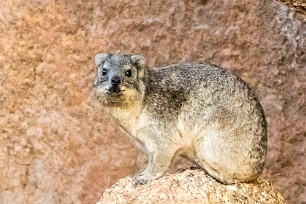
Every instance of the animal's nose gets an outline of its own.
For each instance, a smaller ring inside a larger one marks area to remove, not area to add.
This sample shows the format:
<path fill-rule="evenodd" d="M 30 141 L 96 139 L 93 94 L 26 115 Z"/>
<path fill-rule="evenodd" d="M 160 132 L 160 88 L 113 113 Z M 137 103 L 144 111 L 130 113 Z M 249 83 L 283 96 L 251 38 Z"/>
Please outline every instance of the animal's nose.
<path fill-rule="evenodd" d="M 119 76 L 113 76 L 111 79 L 111 84 L 115 86 L 119 85 L 121 82 L 121 80 Z"/>

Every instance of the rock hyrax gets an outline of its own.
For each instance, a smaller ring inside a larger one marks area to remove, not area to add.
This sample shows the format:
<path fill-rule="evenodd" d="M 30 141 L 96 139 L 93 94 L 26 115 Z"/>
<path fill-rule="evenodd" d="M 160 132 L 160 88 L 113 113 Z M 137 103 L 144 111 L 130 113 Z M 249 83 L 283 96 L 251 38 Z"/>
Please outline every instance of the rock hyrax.
<path fill-rule="evenodd" d="M 227 70 L 214 65 L 199 63 L 188 63 L 176 64 L 160 68 L 147 68 L 145 58 L 140 55 L 124 55 L 98 54 L 94 57 L 97 68 L 97 73 L 94 83 L 96 97 L 108 110 L 115 120 L 129 136 L 143 145 L 149 154 L 149 164 L 143 172 L 135 176 L 134 180 L 136 184 L 144 184 L 163 175 L 176 155 L 180 155 L 196 163 L 215 179 L 226 184 L 251 181 L 257 178 L 263 169 L 266 154 L 267 142 L 267 127 L 263 109 L 252 90 L 244 81 Z"/>

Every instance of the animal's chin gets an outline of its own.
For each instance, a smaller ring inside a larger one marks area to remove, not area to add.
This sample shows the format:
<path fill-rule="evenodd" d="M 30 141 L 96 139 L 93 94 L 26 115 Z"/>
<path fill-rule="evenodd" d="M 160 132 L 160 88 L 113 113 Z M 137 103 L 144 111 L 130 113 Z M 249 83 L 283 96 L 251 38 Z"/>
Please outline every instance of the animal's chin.
<path fill-rule="evenodd" d="M 123 96 L 123 92 L 118 88 L 107 89 L 103 87 L 96 87 L 95 91 L 95 95 L 98 101 L 105 106 L 112 106 L 116 105 L 117 107 L 120 103 L 121 104 L 125 97 Z"/>
<path fill-rule="evenodd" d="M 106 106 L 122 106 L 124 104 L 125 100 L 125 98 L 122 92 L 109 92 L 109 91 L 104 95 L 103 100 L 100 100 L 100 102 L 101 102 Z"/>
<path fill-rule="evenodd" d="M 125 88 L 124 90 L 120 89 L 119 90 L 113 89 L 115 90 L 110 89 L 106 89 L 101 87 L 102 88 L 98 88 L 95 90 L 95 94 L 97 98 L 100 103 L 107 107 L 114 107 L 127 108 L 131 106 L 131 105 L 135 105 L 135 103 L 141 100 L 141 95 L 137 91 L 133 89 L 129 89 Z"/>

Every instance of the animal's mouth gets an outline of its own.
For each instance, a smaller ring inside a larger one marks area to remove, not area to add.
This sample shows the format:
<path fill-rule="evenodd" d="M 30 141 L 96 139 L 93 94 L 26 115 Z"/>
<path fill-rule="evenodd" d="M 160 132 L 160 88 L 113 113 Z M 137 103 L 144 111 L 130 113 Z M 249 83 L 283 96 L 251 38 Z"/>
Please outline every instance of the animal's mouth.
<path fill-rule="evenodd" d="M 123 90 L 118 86 L 114 86 L 110 87 L 108 90 L 107 88 L 107 93 L 112 96 L 117 96 L 121 95 Z"/>

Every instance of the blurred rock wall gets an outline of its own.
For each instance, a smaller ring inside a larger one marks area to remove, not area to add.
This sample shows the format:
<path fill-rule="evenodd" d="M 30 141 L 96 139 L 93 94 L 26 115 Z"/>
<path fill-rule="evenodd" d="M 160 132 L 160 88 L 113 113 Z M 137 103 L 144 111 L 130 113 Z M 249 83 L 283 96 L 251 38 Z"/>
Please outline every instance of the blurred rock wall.
<path fill-rule="evenodd" d="M 299 203 L 306 202 L 306 69 L 306 24 L 283 4 L 269 0 L 228 0 L 214 1 L 210 0 L 180 1 L 150 0 L 139 1 L 117 0 L 27 0 L 8 0 L 0 2 L 0 179 L 0 203 L 95 203 L 104 190 L 122 177 L 131 176 L 144 167 L 144 155 L 136 150 L 133 144 L 120 131 L 93 96 L 92 85 L 94 71 L 93 56 L 99 52 L 128 53 L 137 53 L 145 55 L 150 66 L 158 66 L 190 60 L 204 61 L 226 67 L 230 69 L 250 84 L 257 94 L 266 112 L 269 128 L 269 151 L 263 177 L 272 182 L 281 192 L 289 203 Z"/>

